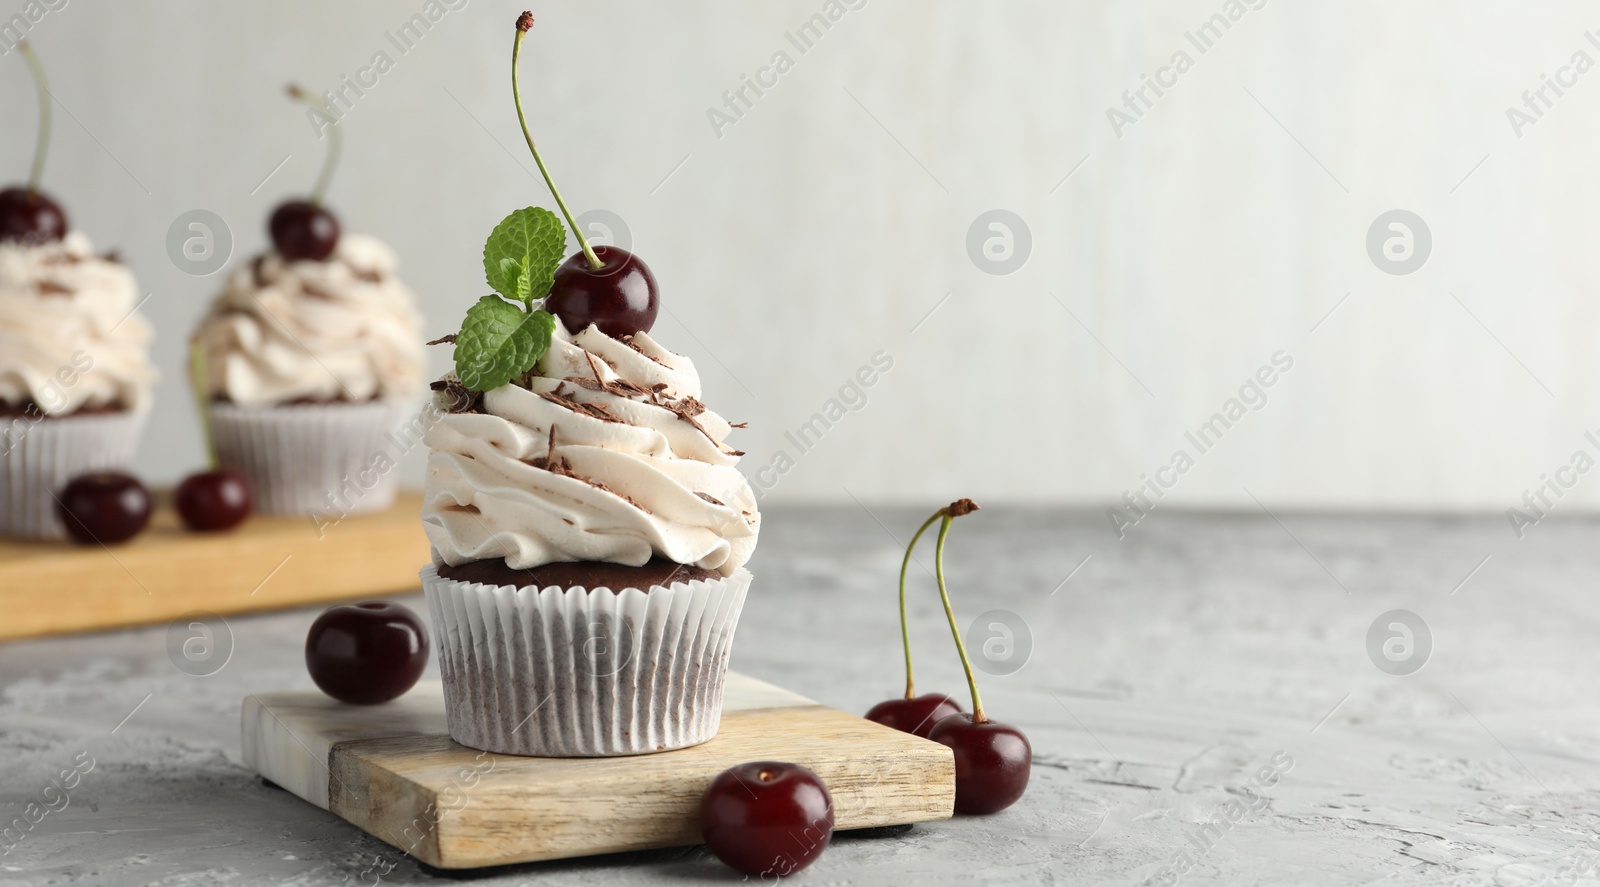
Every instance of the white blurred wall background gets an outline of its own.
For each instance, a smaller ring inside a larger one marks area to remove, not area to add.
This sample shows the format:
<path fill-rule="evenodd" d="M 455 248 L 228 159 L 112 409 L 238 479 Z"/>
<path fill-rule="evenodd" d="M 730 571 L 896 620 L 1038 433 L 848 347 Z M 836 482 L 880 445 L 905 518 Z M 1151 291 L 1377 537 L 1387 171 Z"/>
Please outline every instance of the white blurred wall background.
<path fill-rule="evenodd" d="M 1103 503 L 1120 497 L 1172 456 L 1277 351 L 1295 363 L 1266 401 L 1196 460 L 1162 505 L 1504 510 L 1588 446 L 1584 430 L 1600 428 L 1600 351 L 1594 348 L 1600 235 L 1600 69 L 1580 76 L 1519 138 L 1505 111 L 1581 51 L 1600 61 L 1600 13 L 1584 3 L 1242 3 L 1243 16 L 1203 55 L 1184 36 L 1228 5 L 1221 0 L 991 3 L 870 0 L 856 5 L 806 54 L 784 37 L 825 6 L 821 1 L 459 2 L 403 55 L 388 39 L 425 1 L 227 3 L 57 0 L 31 32 L 60 100 L 47 183 L 79 226 L 103 248 L 119 248 L 152 294 L 146 309 L 161 333 L 159 405 L 137 467 L 150 479 L 170 483 L 201 460 L 197 431 L 182 376 L 182 342 L 222 278 L 183 274 L 166 256 L 167 227 L 186 210 L 218 213 L 235 234 L 234 262 L 265 245 L 265 215 L 286 195 L 304 193 L 322 149 L 302 111 L 282 94 L 287 81 L 322 90 L 387 52 L 395 66 L 345 116 L 346 157 L 329 199 L 348 228 L 380 235 L 399 250 L 405 277 L 422 296 L 430 334 L 454 331 L 465 308 L 485 291 L 480 246 L 491 227 L 513 207 L 552 204 L 522 145 L 509 95 L 510 25 L 523 2 L 536 2 L 523 86 L 535 135 L 575 210 L 604 209 L 625 218 L 636 248 L 658 274 L 666 307 L 653 335 L 696 360 L 711 406 L 750 422 L 738 441 L 754 475 L 783 449 L 795 462 L 764 500 L 938 502 L 962 494 L 984 500 Z M 22 180 L 32 148 L 34 104 L 23 63 L 0 57 L 0 180 Z M 1367 229 L 1382 211 L 1416 212 L 1432 230 L 1433 249 L 1421 270 L 1398 277 L 1379 270 L 1366 252 Z M 1019 271 L 985 274 L 968 256 L 967 230 L 982 212 L 1004 208 L 1022 217 L 1033 252 Z M 893 356 L 867 402 L 801 456 L 787 439 L 877 352 Z M 1195 63 L 1119 138 L 1106 109 L 1185 49 Z M 720 139 L 706 113 L 784 49 L 795 63 Z M 1559 508 L 1600 504 L 1600 471 L 1581 477 Z M 0 0 L 0 17 L 27 12 L 20 0 Z M 435 372 L 448 366 L 448 348 L 433 353 Z"/>

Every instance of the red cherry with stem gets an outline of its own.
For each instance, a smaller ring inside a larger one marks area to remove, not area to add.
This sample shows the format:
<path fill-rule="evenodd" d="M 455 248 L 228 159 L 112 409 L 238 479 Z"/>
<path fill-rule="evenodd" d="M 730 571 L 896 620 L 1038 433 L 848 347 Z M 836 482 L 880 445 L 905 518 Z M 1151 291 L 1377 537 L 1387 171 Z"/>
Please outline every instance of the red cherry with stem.
<path fill-rule="evenodd" d="M 56 496 L 56 510 L 69 535 L 79 543 L 108 545 L 128 541 L 145 528 L 151 515 L 152 501 L 148 490 L 135 478 L 124 473 L 107 471 L 87 474 L 74 479 Z"/>
<path fill-rule="evenodd" d="M 340 233 L 340 225 L 333 214 L 315 203 L 304 200 L 289 200 L 279 205 L 270 217 L 269 230 L 275 248 L 280 255 L 291 261 L 307 260 L 322 261 L 332 255 L 337 246 Z"/>
<path fill-rule="evenodd" d="M 722 861 L 736 870 L 765 879 L 787 876 L 808 866 L 822 854 L 833 833 L 834 813 L 830 795 L 820 778 L 806 767 L 789 763 L 763 761 L 740 764 L 723 772 L 711 783 L 702 800 L 700 819 L 702 833 L 708 848 Z"/>
<path fill-rule="evenodd" d="M 56 202 L 42 192 L 22 187 L 13 187 L 0 191 L 0 241 L 11 241 L 32 245 L 62 240 L 67 231 L 67 222 L 64 212 Z"/>
<path fill-rule="evenodd" d="M 646 264 L 636 256 L 618 247 L 603 245 L 592 248 L 602 265 L 598 270 L 590 266 L 585 253 L 581 252 L 570 257 L 556 270 L 551 290 L 544 303 L 544 309 L 557 316 L 569 332 L 576 333 L 593 324 L 609 337 L 618 338 L 648 331 L 653 325 L 659 310 L 658 288 L 654 276 Z"/>
<path fill-rule="evenodd" d="M 335 122 L 326 128 L 328 145 L 318 178 L 309 197 L 304 200 L 290 200 L 279 205 L 270 217 L 269 230 L 274 246 L 280 255 L 289 260 L 324 261 L 333 254 L 339 241 L 341 229 L 337 217 L 322 206 L 322 201 L 337 165 L 342 151 L 342 132 L 335 115 L 322 100 L 290 83 L 287 89 L 288 94 Z"/>
<path fill-rule="evenodd" d="M 336 700 L 361 705 L 384 703 L 402 695 L 416 683 L 425 669 L 429 654 L 429 642 L 422 622 L 412 610 L 391 602 L 375 601 L 332 607 L 317 617 L 309 630 L 305 650 L 307 668 L 317 686 Z"/>
<path fill-rule="evenodd" d="M 36 144 L 28 181 L 25 187 L 12 187 L 0 192 L 0 241 L 18 242 L 32 245 L 62 240 L 68 229 L 67 219 L 59 204 L 41 191 L 39 187 L 50 138 L 53 101 L 49 93 L 44 71 L 30 43 L 22 39 L 17 46 L 29 68 L 38 99 L 39 119 Z"/>
<path fill-rule="evenodd" d="M 249 484 L 243 473 L 230 469 L 217 469 L 193 474 L 184 479 L 174 492 L 174 504 L 184 523 L 192 531 L 218 531 L 230 529 L 242 523 L 250 513 L 252 497 Z"/>
<path fill-rule="evenodd" d="M 513 97 L 521 130 L 543 178 L 580 246 L 580 252 L 567 259 L 555 272 L 553 284 L 544 304 L 544 309 L 557 316 L 569 332 L 577 333 L 594 323 L 607 336 L 620 337 L 649 331 L 659 310 L 658 289 L 653 275 L 643 261 L 626 250 L 612 246 L 592 247 L 562 197 L 531 136 L 520 97 L 518 66 L 522 43 L 533 22 L 531 13 L 525 12 L 518 19 L 512 59 Z"/>
<path fill-rule="evenodd" d="M 971 814 L 988 814 L 1001 811 L 1015 803 L 1024 793 L 1031 773 L 1031 744 L 1019 729 L 991 720 L 978 723 L 974 714 L 958 713 L 944 718 L 935 725 L 928 739 L 952 748 L 957 789 L 955 807 L 959 812 Z"/>
<path fill-rule="evenodd" d="M 960 704 L 953 698 L 944 694 L 929 693 L 916 697 L 887 700 L 872 707 L 864 718 L 892 728 L 926 738 L 935 725 L 944 718 L 962 711 Z"/>
<path fill-rule="evenodd" d="M 865 718 L 893 728 L 926 738 L 933 726 L 941 719 L 962 710 L 957 700 L 943 694 L 916 695 L 906 605 L 906 578 L 914 549 L 927 529 L 944 514 L 942 509 L 924 522 L 913 536 L 903 557 L 899 580 L 899 614 L 906 668 L 906 690 L 902 698 L 881 702 L 868 711 Z"/>
<path fill-rule="evenodd" d="M 1009 807 L 1024 794 L 1031 771 L 1031 747 L 1023 733 L 1016 728 L 989 719 L 985 713 L 972 668 L 951 604 L 944 576 L 943 556 L 946 539 L 953 519 L 977 510 L 978 506 L 969 499 L 961 499 L 941 510 L 941 525 L 936 545 L 935 566 L 936 580 L 944 608 L 972 696 L 973 713 L 949 715 L 935 725 L 928 738 L 951 748 L 954 757 L 956 787 L 955 808 L 960 812 L 976 814 L 994 813 Z"/>

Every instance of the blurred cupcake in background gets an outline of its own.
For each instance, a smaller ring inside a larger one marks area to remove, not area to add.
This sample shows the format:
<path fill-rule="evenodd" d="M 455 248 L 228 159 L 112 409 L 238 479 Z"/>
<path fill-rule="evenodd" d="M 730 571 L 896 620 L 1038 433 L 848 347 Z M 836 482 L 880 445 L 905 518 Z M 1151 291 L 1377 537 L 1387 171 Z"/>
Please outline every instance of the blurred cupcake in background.
<path fill-rule="evenodd" d="M 149 359 L 152 328 L 137 310 L 141 302 L 133 273 L 114 255 L 97 255 L 86 235 L 70 229 L 63 209 L 38 187 L 51 123 L 42 70 L 29 45 L 18 44 L 39 88 L 41 117 L 38 142 L 29 183 L 0 191 L 0 453 L 0 536 L 50 540 L 66 535 L 55 508 L 55 494 L 73 478 L 93 471 L 123 468 L 131 460 L 147 417 L 156 373 Z"/>
<path fill-rule="evenodd" d="M 251 485 L 258 512 L 358 514 L 388 507 L 396 494 L 395 449 L 389 438 L 420 406 L 425 358 L 415 295 L 395 275 L 397 260 L 392 250 L 374 237 L 341 233 L 339 222 L 320 202 L 339 156 L 340 126 L 328 126 L 329 155 L 310 198 L 283 202 L 270 217 L 271 250 L 235 270 L 193 335 L 195 382 L 208 405 L 206 421 L 219 466 L 242 471 Z M 291 87 L 290 94 L 318 108 L 320 101 Z"/>
<path fill-rule="evenodd" d="M 423 383 L 424 356 L 414 295 L 395 275 L 396 257 L 382 242 L 367 236 L 343 235 L 326 259 L 291 259 L 276 249 L 237 269 L 200 324 L 193 340 L 200 356 L 209 430 L 219 466 L 243 472 L 252 486 L 259 512 L 286 514 L 333 508 L 347 514 L 387 508 L 397 489 L 388 436 L 416 410 Z"/>

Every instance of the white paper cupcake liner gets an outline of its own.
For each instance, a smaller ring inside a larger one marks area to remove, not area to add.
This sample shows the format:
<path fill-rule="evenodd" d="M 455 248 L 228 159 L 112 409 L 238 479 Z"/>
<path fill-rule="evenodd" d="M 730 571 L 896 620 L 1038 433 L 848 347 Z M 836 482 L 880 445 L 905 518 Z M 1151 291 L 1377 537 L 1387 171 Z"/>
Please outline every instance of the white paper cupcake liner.
<path fill-rule="evenodd" d="M 65 538 L 66 532 L 56 511 L 56 496 L 73 478 L 93 471 L 125 468 L 135 451 L 149 413 L 137 411 L 37 419 L 24 416 L 5 420 L 0 433 L 0 450 L 5 456 L 0 476 L 0 536 L 42 540 Z"/>
<path fill-rule="evenodd" d="M 442 579 L 432 564 L 420 573 L 431 617 L 445 693 L 447 721 L 451 737 L 460 744 L 497 753 L 545 757 L 591 757 L 646 754 L 691 746 L 710 740 L 719 729 L 729 652 L 752 574 L 742 568 L 732 577 L 621 591 L 496 586 Z"/>
<path fill-rule="evenodd" d="M 398 486 L 397 464 L 406 451 L 417 444 L 416 435 L 405 436 L 397 431 L 417 410 L 411 405 L 382 401 L 358 404 L 315 404 L 251 408 L 222 403 L 209 405 L 208 422 L 219 465 L 243 472 L 251 486 L 253 510 L 259 513 L 321 516 L 330 519 L 387 508 L 393 502 Z"/>

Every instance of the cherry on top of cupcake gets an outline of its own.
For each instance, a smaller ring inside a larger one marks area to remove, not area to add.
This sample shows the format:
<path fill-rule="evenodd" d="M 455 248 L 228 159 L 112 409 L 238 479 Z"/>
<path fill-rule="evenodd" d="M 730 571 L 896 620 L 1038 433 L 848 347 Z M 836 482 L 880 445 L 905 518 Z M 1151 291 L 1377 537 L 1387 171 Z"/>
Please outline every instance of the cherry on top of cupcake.
<path fill-rule="evenodd" d="M 341 154 L 342 138 L 337 118 L 320 99 L 291 83 L 287 88 L 289 96 L 303 102 L 333 122 L 327 127 L 328 145 L 321 171 L 311 193 L 307 198 L 286 200 L 275 209 L 269 220 L 269 231 L 275 250 L 287 260 L 325 261 L 333 254 L 338 245 L 341 229 L 338 218 L 321 204 Z"/>
<path fill-rule="evenodd" d="M 52 102 L 42 66 L 28 41 L 22 40 L 16 44 L 28 66 L 38 96 L 39 118 L 36 144 L 28 182 L 23 186 L 14 186 L 0 190 L 0 242 L 16 242 L 31 245 L 60 241 L 68 231 L 67 219 L 60 205 L 39 188 L 50 137 L 52 116 Z"/>
<path fill-rule="evenodd" d="M 484 296 L 470 308 L 459 333 L 435 341 L 455 343 L 454 364 L 461 385 L 472 391 L 485 392 L 504 385 L 532 369 L 548 350 L 557 317 L 568 331 L 576 333 L 592 325 L 610 337 L 621 338 L 650 330 L 660 308 L 656 279 L 642 259 L 616 246 L 591 246 L 559 192 L 529 132 L 520 96 L 518 65 L 523 39 L 533 24 L 532 13 L 524 11 L 517 20 L 512 57 L 512 89 L 518 120 L 530 151 L 566 222 L 566 229 L 551 211 L 533 206 L 513 212 L 497 225 L 485 244 L 484 263 L 487 282 L 497 295 Z M 577 239 L 580 251 L 563 261 L 567 227 Z"/>

